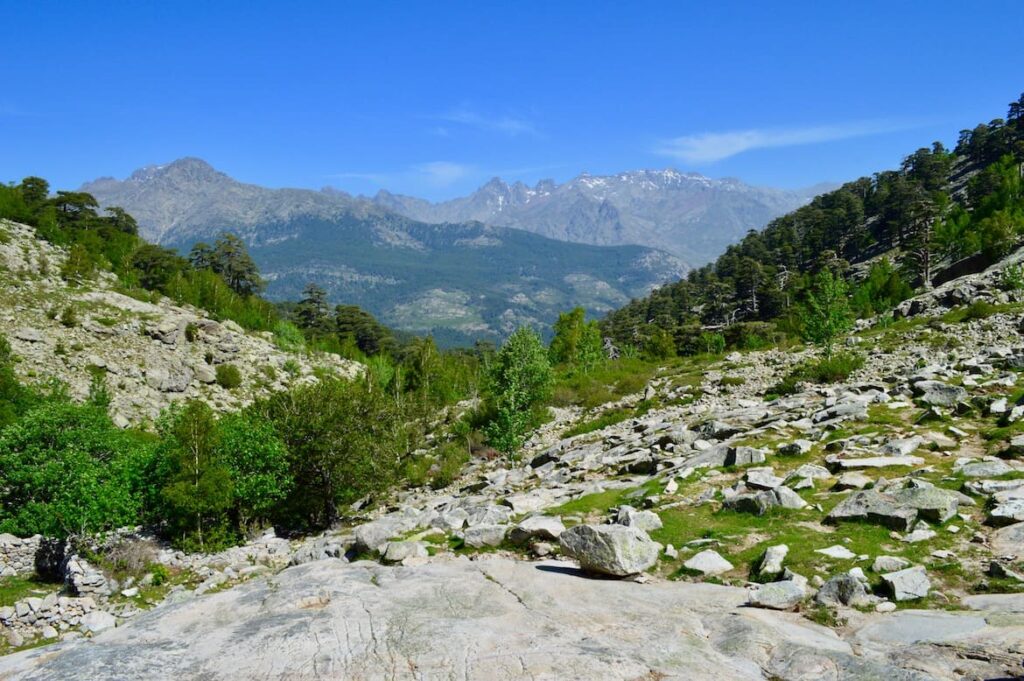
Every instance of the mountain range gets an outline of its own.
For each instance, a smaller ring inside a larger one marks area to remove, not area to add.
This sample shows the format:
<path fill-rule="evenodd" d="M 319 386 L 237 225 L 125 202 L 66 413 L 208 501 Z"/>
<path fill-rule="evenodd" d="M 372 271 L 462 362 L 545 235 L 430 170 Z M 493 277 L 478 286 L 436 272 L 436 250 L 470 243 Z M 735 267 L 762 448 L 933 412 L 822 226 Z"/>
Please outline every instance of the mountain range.
<path fill-rule="evenodd" d="M 562 184 L 546 179 L 531 187 L 519 182 L 510 184 L 496 177 L 469 196 L 438 203 L 381 191 L 371 201 L 413 219 L 433 223 L 479 221 L 490 225 L 519 228 L 564 241 L 598 245 L 641 245 L 666 250 L 692 266 L 700 266 L 716 257 L 752 229 L 759 229 L 771 220 L 796 208 L 836 185 L 824 184 L 794 191 L 751 186 L 733 178 L 711 179 L 699 174 L 668 169 L 635 171 L 603 176 L 584 174 Z"/>
<path fill-rule="evenodd" d="M 144 238 L 185 251 L 198 241 L 209 240 L 227 230 L 244 238 L 268 283 L 267 296 L 276 300 L 297 299 L 306 284 L 313 281 L 327 289 L 331 302 L 359 304 L 398 329 L 434 333 L 440 342 L 463 343 L 482 337 L 501 338 L 519 325 L 548 326 L 560 311 L 579 305 L 598 316 L 683 275 L 687 268 L 678 258 L 664 251 L 639 245 L 605 246 L 569 243 L 524 230 L 467 221 L 434 225 L 413 219 L 377 202 L 334 190 L 274 189 L 239 182 L 199 159 L 185 158 L 168 164 L 144 167 L 123 181 L 104 177 L 82 186 L 104 206 L 119 205 L 135 216 Z"/>

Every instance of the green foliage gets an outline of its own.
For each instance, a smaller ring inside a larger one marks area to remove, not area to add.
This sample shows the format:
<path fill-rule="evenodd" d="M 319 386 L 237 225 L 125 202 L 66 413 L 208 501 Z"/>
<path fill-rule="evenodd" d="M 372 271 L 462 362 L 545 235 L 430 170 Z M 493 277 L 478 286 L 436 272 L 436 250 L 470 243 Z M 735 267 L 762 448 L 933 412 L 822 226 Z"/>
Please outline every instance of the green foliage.
<path fill-rule="evenodd" d="M 635 415 L 632 410 L 623 408 L 615 408 L 605 411 L 595 418 L 587 421 L 583 421 L 564 431 L 561 435 L 562 438 L 568 438 L 600 430 L 633 417 Z"/>
<path fill-rule="evenodd" d="M 254 295 L 243 295 L 231 289 L 223 278 L 211 270 L 183 270 L 171 278 L 162 291 L 166 295 L 178 303 L 191 305 L 207 310 L 216 319 L 229 319 L 248 329 L 262 331 L 273 331 L 278 322 L 278 315 L 272 304 Z"/>
<path fill-rule="evenodd" d="M 78 318 L 77 311 L 74 307 L 69 305 L 63 308 L 59 320 L 62 325 L 69 328 L 77 326 L 79 322 Z"/>
<path fill-rule="evenodd" d="M 384 489 L 394 482 L 405 443 L 404 421 L 395 402 L 382 392 L 370 389 L 365 383 L 326 379 L 315 384 L 300 386 L 286 393 L 277 394 L 254 405 L 251 411 L 271 423 L 287 448 L 294 487 L 283 507 L 292 522 L 310 527 L 326 527 L 336 518 L 338 505 L 351 502 L 368 493 Z"/>
<path fill-rule="evenodd" d="M 586 322 L 585 317 L 585 310 L 580 306 L 569 312 L 560 314 L 553 327 L 554 335 L 549 347 L 550 360 L 554 364 L 567 366 L 572 370 L 587 374 L 604 361 L 603 342 L 599 327 L 595 321 Z"/>
<path fill-rule="evenodd" d="M 853 325 L 845 281 L 827 269 L 823 269 L 815 278 L 813 287 L 808 291 L 803 317 L 803 334 L 805 339 L 822 347 L 827 357 L 831 357 L 832 351 L 836 338 L 847 331 Z"/>
<path fill-rule="evenodd" d="M 60 401 L 49 401 L 31 410 L 0 433 L 0 531 L 26 536 L 37 533 L 57 537 L 100 531 L 133 524 L 142 512 L 146 470 L 151 457 L 151 446 L 138 438 L 115 427 L 104 410 L 88 405 L 77 405 Z"/>
<path fill-rule="evenodd" d="M 1000 284 L 1003 289 L 1010 291 L 1017 291 L 1024 290 L 1024 268 L 1019 264 L 1012 264 L 1005 267 L 1000 274 Z"/>
<path fill-rule="evenodd" d="M 290 322 L 282 320 L 276 323 L 273 330 L 275 345 L 280 349 L 292 352 L 298 352 L 305 349 L 305 338 L 299 328 Z"/>
<path fill-rule="evenodd" d="M 709 354 L 715 355 L 723 353 L 726 347 L 726 342 L 725 337 L 720 333 L 706 332 L 701 334 L 700 339 L 703 351 Z"/>
<path fill-rule="evenodd" d="M 160 466 L 164 483 L 160 493 L 172 533 L 181 545 L 187 547 L 195 546 L 202 550 L 219 548 L 231 540 L 225 530 L 225 513 L 233 504 L 233 485 L 230 468 L 223 459 L 219 432 L 212 410 L 202 402 L 192 401 L 180 410 L 171 414 L 161 426 Z"/>
<path fill-rule="evenodd" d="M 650 330 L 643 344 L 643 355 L 649 359 L 657 360 L 670 358 L 676 356 L 676 351 L 674 338 L 668 330 L 659 327 L 655 327 Z"/>
<path fill-rule="evenodd" d="M 222 364 L 216 366 L 215 372 L 216 378 L 216 383 L 221 387 L 227 390 L 231 390 L 240 387 L 242 383 L 242 378 L 241 373 L 237 366 L 230 364 Z"/>
<path fill-rule="evenodd" d="M 136 273 L 139 285 L 149 290 L 164 290 L 175 277 L 185 270 L 187 262 L 174 251 L 154 244 L 143 244 L 137 248 L 132 256 L 131 263 Z"/>
<path fill-rule="evenodd" d="M 288 451 L 270 423 L 253 414 L 226 415 L 218 423 L 219 438 L 217 442 L 218 458 L 229 469 L 233 491 L 234 513 L 238 526 L 242 528 L 270 519 L 275 509 L 289 494 L 293 485 L 288 459 Z"/>
<path fill-rule="evenodd" d="M 902 277 L 899 272 L 888 259 L 882 259 L 872 265 L 866 278 L 855 288 L 851 301 L 851 306 L 855 314 L 859 317 L 868 317 L 878 314 L 887 312 L 900 303 L 913 295 L 913 289 Z"/>
<path fill-rule="evenodd" d="M 828 384 L 847 380 L 852 373 L 864 366 L 864 359 L 860 354 L 841 352 L 823 358 L 819 360 L 801 365 L 788 374 L 780 383 L 774 386 L 767 391 L 769 395 L 788 395 L 798 393 L 800 383 Z"/>
<path fill-rule="evenodd" d="M 993 304 L 983 300 L 976 300 L 969 305 L 964 309 L 961 321 L 965 322 L 985 319 L 991 316 L 997 312 L 998 308 Z"/>
<path fill-rule="evenodd" d="M 530 429 L 536 425 L 538 418 L 536 410 L 548 396 L 552 381 L 550 364 L 542 342 L 535 332 L 527 328 L 520 328 L 509 337 L 495 357 L 488 371 L 488 400 L 493 416 L 485 431 L 492 446 L 509 455 L 520 447 Z"/>

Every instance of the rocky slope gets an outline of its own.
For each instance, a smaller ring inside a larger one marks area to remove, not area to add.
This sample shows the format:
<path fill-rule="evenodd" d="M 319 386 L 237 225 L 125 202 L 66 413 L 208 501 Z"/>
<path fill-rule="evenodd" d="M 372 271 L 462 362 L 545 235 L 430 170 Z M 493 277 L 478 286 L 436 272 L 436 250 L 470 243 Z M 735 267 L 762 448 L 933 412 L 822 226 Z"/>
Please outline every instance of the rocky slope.
<path fill-rule="evenodd" d="M 1024 295 L 998 287 L 999 267 L 921 297 L 900 311 L 910 317 L 861 329 L 846 345 L 865 356 L 865 365 L 846 381 L 826 386 L 801 385 L 790 395 L 773 396 L 774 386 L 813 350 L 736 353 L 718 361 L 688 360 L 666 366 L 644 391 L 596 411 L 645 405 L 633 418 L 571 438 L 561 434 L 598 414 L 564 409 L 534 437 L 518 461 L 476 460 L 449 490 L 408 489 L 353 509 L 345 524 L 322 536 L 291 542 L 269 536 L 216 556 L 186 556 L 163 549 L 159 562 L 192 571 L 194 592 L 179 586 L 164 603 L 143 614 L 117 584 L 95 593 L 99 611 L 117 614 L 102 627 L 75 623 L 61 644 L 0 658 L 0 678 L 248 677 L 317 678 L 595 678 L 968 679 L 1011 678 L 1024 674 L 1024 461 L 1024 402 L 1022 398 Z M 17 618 L 39 618 L 27 601 L 6 614 L 20 632 L 39 631 Z M 76 627 L 94 638 L 82 643 Z"/>
<path fill-rule="evenodd" d="M 488 224 L 522 229 L 560 240 L 599 245 L 637 244 L 667 250 L 694 268 L 710 261 L 751 229 L 760 229 L 772 219 L 801 206 L 816 194 L 828 190 L 825 184 L 797 192 L 750 186 L 735 179 L 711 179 L 698 174 L 667 169 L 631 171 L 607 176 L 581 175 L 560 185 L 548 179 L 530 187 L 520 182 L 509 184 L 496 177 L 471 195 L 435 204 L 421 199 L 381 191 L 372 199 L 376 204 L 415 219 L 430 222 L 459 222 L 475 220 Z"/>
<path fill-rule="evenodd" d="M 117 291 L 111 275 L 78 287 L 69 286 L 59 275 L 66 251 L 37 238 L 33 227 L 0 221 L 0 309 L 0 332 L 6 336 L 19 359 L 16 371 L 26 381 L 62 380 L 74 398 L 85 398 L 95 372 L 103 376 L 111 394 L 113 419 L 121 426 L 152 421 L 170 404 L 187 399 L 200 398 L 219 411 L 236 410 L 260 394 L 283 389 L 294 381 L 312 381 L 317 367 L 351 377 L 359 366 L 331 355 L 301 355 L 277 349 L 270 334 L 250 334 L 233 322 L 211 320 L 204 310 L 175 305 L 165 298 L 153 302 L 138 300 Z M 216 367 L 223 364 L 235 365 L 241 372 L 242 385 L 227 390 L 216 383 Z"/>
<path fill-rule="evenodd" d="M 118 205 L 135 215 L 145 238 L 186 250 L 198 240 L 210 240 L 225 230 L 243 237 L 268 283 L 267 295 L 273 299 L 297 299 L 309 281 L 325 287 L 333 303 L 359 304 L 393 327 L 416 332 L 438 330 L 443 340 L 470 343 L 480 336 L 503 337 L 520 325 L 550 326 L 559 312 L 580 305 L 598 316 L 685 274 L 686 266 L 669 253 L 643 246 L 590 247 L 554 240 L 526 231 L 466 222 L 438 225 L 413 220 L 384 207 L 334 191 L 271 189 L 238 182 L 198 159 L 182 159 L 169 164 L 141 169 L 122 182 L 108 177 L 82 186 L 105 206 Z"/>

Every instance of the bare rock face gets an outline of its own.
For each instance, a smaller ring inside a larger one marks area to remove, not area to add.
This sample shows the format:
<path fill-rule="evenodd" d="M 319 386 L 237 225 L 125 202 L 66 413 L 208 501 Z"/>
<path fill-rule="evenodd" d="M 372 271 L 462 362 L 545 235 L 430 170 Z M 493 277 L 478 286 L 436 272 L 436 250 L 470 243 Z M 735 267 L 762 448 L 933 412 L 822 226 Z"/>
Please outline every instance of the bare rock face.
<path fill-rule="evenodd" d="M 212 320 L 205 311 L 172 303 L 168 298 L 144 302 L 118 292 L 110 274 L 102 274 L 79 289 L 70 287 L 57 274 L 67 255 L 63 249 L 37 238 L 34 228 L 6 221 L 0 223 L 9 241 L 0 247 L 0 311 L 0 333 L 7 337 L 20 359 L 15 369 L 23 380 L 42 376 L 60 378 L 74 398 L 86 398 L 93 375 L 102 375 L 112 399 L 111 415 L 121 428 L 154 421 L 163 409 L 182 399 L 200 399 L 219 412 L 237 410 L 256 398 L 304 382 L 315 381 L 319 369 L 341 377 L 354 377 L 361 369 L 355 363 L 322 353 L 310 356 L 282 351 L 268 334 L 248 333 L 233 322 Z M 232 364 L 240 369 L 242 384 L 233 390 L 217 385 L 215 369 L 219 364 Z"/>
<path fill-rule="evenodd" d="M 492 558 L 473 561 L 456 559 L 410 568 L 326 560 L 310 563 L 218 593 L 163 606 L 98 634 L 90 641 L 69 641 L 0 658 L 0 677 L 8 681 L 105 681 L 117 679 L 167 679 L 324 678 L 328 679 L 451 678 L 457 679 L 572 678 L 620 680 L 649 678 L 700 680 L 885 678 L 900 681 L 955 678 L 954 667 L 975 662 L 953 662 L 956 652 L 946 647 L 929 647 L 928 671 L 919 671 L 923 661 L 899 654 L 907 648 L 906 625 L 886 625 L 895 615 L 865 615 L 863 628 L 849 633 L 862 641 L 856 648 L 835 632 L 795 614 L 748 607 L 745 589 L 702 584 L 587 579 L 567 562 L 532 563 Z M 971 645 L 985 647 L 1023 638 L 1022 625 L 991 626 L 975 613 L 923 613 L 939 617 L 930 627 L 914 626 L 915 645 L 947 641 L 951 635 L 968 637 Z M 977 670 L 994 677 L 994 665 Z"/>
<path fill-rule="evenodd" d="M 651 567 L 657 560 L 660 549 L 660 545 L 652 541 L 646 532 L 635 527 L 620 525 L 579 525 L 562 532 L 560 536 L 560 544 L 564 553 L 577 559 L 583 569 L 599 573 L 617 576 L 625 576 L 642 572 Z"/>

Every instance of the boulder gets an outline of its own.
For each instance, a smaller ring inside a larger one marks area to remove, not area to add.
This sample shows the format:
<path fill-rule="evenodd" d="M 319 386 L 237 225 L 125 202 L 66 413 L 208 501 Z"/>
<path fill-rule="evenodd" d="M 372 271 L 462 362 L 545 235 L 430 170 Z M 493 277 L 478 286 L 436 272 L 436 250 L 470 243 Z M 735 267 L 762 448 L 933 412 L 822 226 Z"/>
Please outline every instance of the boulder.
<path fill-rule="evenodd" d="M 931 584 L 924 567 L 916 566 L 882 575 L 882 581 L 890 591 L 894 600 L 898 602 L 923 598 L 928 595 Z"/>
<path fill-rule="evenodd" d="M 101 610 L 94 610 L 82 617 L 80 626 L 83 632 L 90 634 L 96 634 L 116 626 L 116 618 L 111 614 Z"/>
<path fill-rule="evenodd" d="M 964 476 L 974 478 L 994 477 L 1003 475 L 1012 472 L 1014 469 L 1005 462 L 997 460 L 991 461 L 979 461 L 967 463 L 959 468 L 958 472 Z"/>
<path fill-rule="evenodd" d="M 463 536 L 464 543 L 468 546 L 474 548 L 497 547 L 503 542 L 508 530 L 508 525 L 479 525 L 468 528 L 464 531 Z"/>
<path fill-rule="evenodd" d="M 396 514 L 392 514 L 356 527 L 353 533 L 355 542 L 355 548 L 357 552 L 370 551 L 383 551 L 389 539 L 414 529 L 419 525 L 415 517 Z"/>
<path fill-rule="evenodd" d="M 898 504 L 916 509 L 920 518 L 933 522 L 942 523 L 956 515 L 960 496 L 951 491 L 930 486 L 928 487 L 912 487 L 899 490 L 892 495 Z"/>
<path fill-rule="evenodd" d="M 623 505 L 618 509 L 616 517 L 616 523 L 625 526 L 636 527 L 646 532 L 650 532 L 662 528 L 662 522 L 659 516 L 654 512 L 645 510 L 641 511 L 627 505 Z"/>
<path fill-rule="evenodd" d="M 846 573 L 831 577 L 818 591 L 815 597 L 816 602 L 823 605 L 834 606 L 841 605 L 850 606 L 859 604 L 867 600 L 868 596 L 866 589 L 863 583 L 853 575 Z"/>
<path fill-rule="evenodd" d="M 776 610 L 789 610 L 797 607 L 806 595 L 805 587 L 793 581 L 780 581 L 760 585 L 748 591 L 748 604 L 752 606 Z"/>
<path fill-rule="evenodd" d="M 916 383 L 913 387 L 920 400 L 929 405 L 943 407 L 952 407 L 967 399 L 968 393 L 964 388 L 933 380 L 924 380 Z"/>
<path fill-rule="evenodd" d="M 873 490 L 866 490 L 853 494 L 836 506 L 826 517 L 826 522 L 835 523 L 846 521 L 866 521 L 900 531 L 909 531 L 917 518 L 917 510 L 907 506 L 902 506 L 892 497 Z"/>
<path fill-rule="evenodd" d="M 660 552 L 660 545 L 650 539 L 646 532 L 637 528 L 620 525 L 578 525 L 562 532 L 559 539 L 561 548 L 563 553 L 576 559 L 584 570 L 616 576 L 625 576 L 642 572 L 654 565 Z"/>
<path fill-rule="evenodd" d="M 784 568 L 783 563 L 788 553 L 789 549 L 787 545 L 782 544 L 767 548 L 760 564 L 758 571 L 759 576 L 775 576 L 781 574 Z"/>
<path fill-rule="evenodd" d="M 1024 499 L 1011 499 L 996 505 L 990 510 L 988 520 L 989 524 L 1000 527 L 1017 523 L 1024 522 Z"/>
<path fill-rule="evenodd" d="M 688 569 L 693 570 L 701 573 L 705 575 L 718 575 L 732 570 L 734 567 L 731 563 L 714 550 L 708 549 L 698 553 L 693 556 L 682 564 Z"/>
<path fill-rule="evenodd" d="M 412 558 L 427 558 L 429 554 L 425 543 L 421 541 L 392 541 L 387 543 L 382 556 L 383 561 L 389 563 L 401 563 Z"/>
<path fill-rule="evenodd" d="M 766 460 L 764 450 L 747 446 L 740 446 L 736 447 L 730 447 L 727 452 L 724 465 L 729 466 L 742 466 L 762 463 Z"/>
<path fill-rule="evenodd" d="M 535 539 L 557 541 L 566 528 L 559 518 L 551 516 L 536 515 L 525 519 L 512 528 L 509 534 L 509 538 L 514 544 L 521 545 Z"/>
<path fill-rule="evenodd" d="M 875 558 L 871 568 L 873 572 L 878 573 L 896 572 L 910 566 L 910 561 L 899 557 L 887 556 L 882 555 Z"/>

